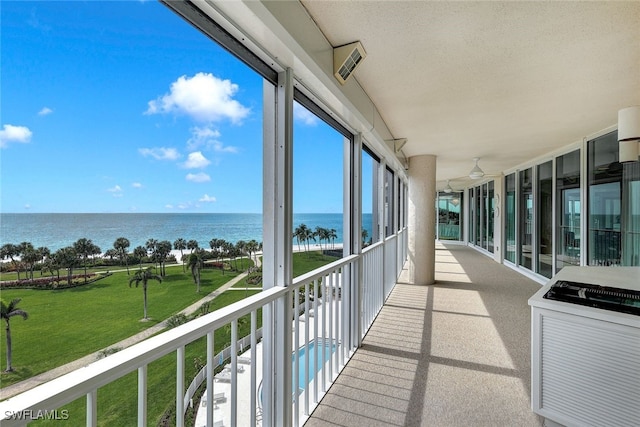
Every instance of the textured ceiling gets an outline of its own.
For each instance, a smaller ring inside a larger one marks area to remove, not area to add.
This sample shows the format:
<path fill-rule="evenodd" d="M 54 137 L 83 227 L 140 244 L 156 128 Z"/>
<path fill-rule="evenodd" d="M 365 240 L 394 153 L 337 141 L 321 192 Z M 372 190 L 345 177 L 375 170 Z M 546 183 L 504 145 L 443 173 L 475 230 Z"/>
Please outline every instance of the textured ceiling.
<path fill-rule="evenodd" d="M 472 157 L 481 157 L 480 166 L 488 173 L 495 173 L 518 165 L 616 124 L 618 109 L 640 103 L 640 2 L 480 2 L 316 1 L 302 0 L 303 5 L 331 44 L 336 46 L 360 40 L 368 55 L 354 75 L 373 101 L 396 138 L 408 138 L 402 152 L 408 157 L 423 154 L 438 155 L 438 180 L 454 179 L 466 175 L 473 165 Z"/>

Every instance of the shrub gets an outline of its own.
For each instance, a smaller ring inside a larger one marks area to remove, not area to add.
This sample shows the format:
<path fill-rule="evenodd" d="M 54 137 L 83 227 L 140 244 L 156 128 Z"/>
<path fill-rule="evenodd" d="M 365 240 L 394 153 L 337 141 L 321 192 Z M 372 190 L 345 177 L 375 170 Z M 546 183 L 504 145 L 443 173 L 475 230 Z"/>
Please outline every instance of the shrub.
<path fill-rule="evenodd" d="M 187 322 L 189 320 L 188 319 L 185 314 L 181 313 L 171 316 L 168 320 L 167 318 L 166 324 L 168 328 L 174 328 L 183 324 Z"/>

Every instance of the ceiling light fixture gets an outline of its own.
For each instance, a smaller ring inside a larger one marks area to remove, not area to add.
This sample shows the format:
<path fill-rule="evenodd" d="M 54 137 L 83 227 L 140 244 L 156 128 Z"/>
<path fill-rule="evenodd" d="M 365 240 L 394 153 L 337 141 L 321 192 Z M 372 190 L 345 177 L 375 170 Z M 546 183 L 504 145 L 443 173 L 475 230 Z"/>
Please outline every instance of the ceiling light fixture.
<path fill-rule="evenodd" d="M 470 171 L 469 176 L 472 179 L 479 179 L 483 177 L 485 175 L 481 168 L 478 166 L 478 162 L 481 158 L 477 157 L 475 159 L 474 157 L 475 164 L 474 168 Z"/>
<path fill-rule="evenodd" d="M 618 130 L 619 152 L 619 162 L 629 162 L 638 161 L 640 157 L 640 106 L 633 106 L 619 110 L 618 115 Z"/>

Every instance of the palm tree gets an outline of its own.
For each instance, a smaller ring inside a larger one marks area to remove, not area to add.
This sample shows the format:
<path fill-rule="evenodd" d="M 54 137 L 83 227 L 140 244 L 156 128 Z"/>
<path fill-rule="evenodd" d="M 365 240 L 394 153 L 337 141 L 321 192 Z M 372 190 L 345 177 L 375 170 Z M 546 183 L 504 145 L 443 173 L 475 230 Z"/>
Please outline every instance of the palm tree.
<path fill-rule="evenodd" d="M 332 249 L 335 247 L 334 242 L 337 237 L 337 233 L 336 229 L 332 229 L 334 228 L 328 230 L 328 237 L 330 240 L 332 245 Z"/>
<path fill-rule="evenodd" d="M 173 248 L 176 250 L 180 250 L 181 257 L 181 261 L 183 266 L 183 273 L 185 270 L 185 265 L 183 251 L 185 249 L 187 249 L 187 243 L 185 239 L 183 238 L 179 238 L 175 240 L 173 244 Z"/>
<path fill-rule="evenodd" d="M 0 256 L 2 259 L 9 258 L 17 272 L 18 280 L 20 280 L 20 271 L 16 264 L 18 264 L 14 258 L 20 255 L 20 250 L 19 246 L 14 244 L 9 243 L 4 245 L 0 249 Z"/>
<path fill-rule="evenodd" d="M 38 253 L 30 243 L 29 246 L 24 248 L 21 254 L 21 260 L 25 265 L 26 271 L 25 273 L 29 272 L 29 278 L 33 281 L 33 272 L 35 265 L 40 259 L 40 257 Z"/>
<path fill-rule="evenodd" d="M 154 266 L 158 267 L 157 266 L 158 259 L 157 258 L 157 247 L 158 241 L 155 239 L 148 239 L 145 245 L 146 248 L 150 258 L 153 263 L 154 261 Z"/>
<path fill-rule="evenodd" d="M 241 265 L 243 265 L 242 261 L 245 253 L 246 253 L 246 247 L 247 243 L 243 240 L 238 240 L 240 241 L 236 242 L 235 249 L 235 254 L 240 255 Z M 236 270 L 238 270 L 237 265 L 237 259 L 236 262 Z"/>
<path fill-rule="evenodd" d="M 17 264 L 18 268 L 18 275 L 21 267 L 25 267 L 25 276 L 27 276 L 28 272 L 32 269 L 32 264 L 36 262 L 34 253 L 35 249 L 31 242 L 24 241 L 17 245 L 18 250 L 18 254 L 20 258 L 20 262 Z M 28 261 L 25 261 L 25 256 L 27 257 Z"/>
<path fill-rule="evenodd" d="M 144 300 L 144 315 L 143 320 L 148 320 L 147 313 L 147 286 L 149 280 L 157 280 L 160 284 L 162 281 L 162 277 L 152 273 L 150 268 L 146 268 L 148 269 L 138 270 L 135 274 L 129 281 L 130 288 L 134 281 L 137 288 L 140 283 L 142 283 L 143 294 Z"/>
<path fill-rule="evenodd" d="M 114 257 L 118 257 L 118 251 L 114 248 L 112 248 L 105 251 L 104 255 L 110 259 L 111 260 L 113 260 Z M 146 255 L 146 252 L 145 253 Z"/>
<path fill-rule="evenodd" d="M 306 243 L 307 252 L 309 249 L 309 240 L 313 238 L 313 232 L 309 229 L 307 225 L 302 222 L 294 231 L 293 235 L 295 236 L 298 241 L 299 246 L 301 242 L 304 246 Z"/>
<path fill-rule="evenodd" d="M 17 308 L 17 306 L 21 300 L 20 297 L 12 300 L 9 304 L 6 304 L 4 300 L 1 300 L 0 305 L 0 318 L 5 319 L 6 327 L 5 326 L 6 333 L 7 365 L 6 372 L 10 372 L 13 371 L 12 362 L 12 344 L 10 326 L 10 318 L 16 316 L 21 316 L 25 321 L 28 317 L 28 313 L 21 309 Z"/>
<path fill-rule="evenodd" d="M 253 239 L 246 243 L 245 249 L 248 253 L 250 258 L 253 262 L 254 261 L 254 265 L 257 265 L 257 260 L 258 259 L 254 260 L 253 261 L 252 254 L 256 254 L 259 249 L 260 245 L 255 239 Z"/>
<path fill-rule="evenodd" d="M 158 260 L 160 264 L 161 274 L 164 277 L 166 274 L 166 260 L 169 254 L 171 253 L 172 245 L 170 241 L 165 240 L 158 242 L 156 251 Z"/>
<path fill-rule="evenodd" d="M 361 232 L 362 238 L 362 243 L 363 247 L 366 246 L 367 239 L 368 235 L 368 231 L 365 229 L 363 227 Z"/>
<path fill-rule="evenodd" d="M 136 256 L 139 260 L 139 269 L 142 269 L 142 263 L 143 259 L 147 256 L 147 251 L 145 247 L 141 246 L 137 246 L 133 251 L 135 257 Z"/>
<path fill-rule="evenodd" d="M 84 280 L 86 284 L 87 278 L 87 260 L 89 255 L 92 251 L 93 242 L 89 239 L 81 238 L 73 244 L 73 246 L 77 254 L 83 258 L 84 276 Z"/>
<path fill-rule="evenodd" d="M 124 237 L 120 237 L 115 240 L 113 245 L 115 250 L 116 250 L 120 259 L 121 263 L 124 261 L 127 270 L 127 274 L 129 275 L 128 260 L 128 249 L 130 245 L 130 241 Z"/>
<path fill-rule="evenodd" d="M 78 262 L 78 257 L 76 252 L 73 247 L 69 246 L 69 247 L 62 248 L 54 253 L 55 262 L 61 267 L 67 269 L 67 284 L 71 286 L 72 282 L 73 268 L 77 266 Z"/>
<path fill-rule="evenodd" d="M 322 244 L 323 240 L 328 242 L 329 240 L 329 230 L 325 228 L 317 226 L 314 232 L 313 231 L 313 236 L 318 238 L 321 250 L 322 250 Z"/>
<path fill-rule="evenodd" d="M 49 248 L 45 247 L 37 247 L 36 251 L 38 255 L 39 259 L 38 261 L 44 266 L 45 261 L 51 256 L 51 252 Z M 40 272 L 41 277 L 43 274 L 43 268 L 41 267 Z"/>
<path fill-rule="evenodd" d="M 96 256 L 102 254 L 102 251 L 100 247 L 94 244 L 92 244 L 90 248 L 89 256 L 90 255 L 91 255 L 93 263 L 94 267 L 96 263 Z"/>
<path fill-rule="evenodd" d="M 201 270 L 203 266 L 203 262 L 200 251 L 196 251 L 189 256 L 188 266 L 190 270 L 196 285 L 196 292 L 199 293 L 200 289 Z"/>
<path fill-rule="evenodd" d="M 186 245 L 187 245 L 187 249 L 191 250 L 191 252 L 192 254 L 194 250 L 199 248 L 199 245 L 197 241 L 192 239 L 193 240 L 189 240 Z"/>

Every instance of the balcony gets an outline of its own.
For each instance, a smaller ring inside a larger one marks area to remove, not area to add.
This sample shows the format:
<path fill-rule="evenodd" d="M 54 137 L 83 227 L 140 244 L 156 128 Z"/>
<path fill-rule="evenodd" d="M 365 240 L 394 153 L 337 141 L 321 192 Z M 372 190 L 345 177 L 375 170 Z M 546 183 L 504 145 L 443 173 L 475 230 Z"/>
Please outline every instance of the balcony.
<path fill-rule="evenodd" d="M 202 425 L 414 425 L 541 425 L 541 420 L 530 411 L 529 314 L 527 300 L 540 286 L 471 249 L 456 245 L 437 245 L 436 286 L 416 286 L 406 282 L 406 270 L 395 280 L 406 254 L 406 230 L 354 256 L 344 258 L 324 268 L 295 279 L 292 286 L 268 290 L 145 341 L 1 403 L 3 425 L 24 425 L 29 417 L 63 414 L 89 426 L 101 425 L 98 389 L 133 371 L 138 373 L 137 400 L 138 425 L 147 425 L 147 365 L 169 353 L 176 354 L 175 383 L 165 391 L 176 397 L 176 425 L 184 425 L 184 413 L 191 404 L 200 405 Z M 194 382 L 184 376 L 185 346 L 203 336 L 207 340 L 206 365 Z M 213 331 L 229 324 L 236 350 L 214 354 Z M 84 395 L 87 407 L 84 414 L 67 414 L 53 411 Z M 248 314 L 251 319 L 251 334 L 242 340 L 237 336 L 238 320 Z M 191 401 L 191 392 L 202 382 L 206 384 L 207 394 L 201 403 Z M 264 329 L 258 329 L 257 310 L 263 309 Z M 280 328 L 281 319 L 292 319 Z M 283 376 L 262 373 L 284 372 Z"/>

